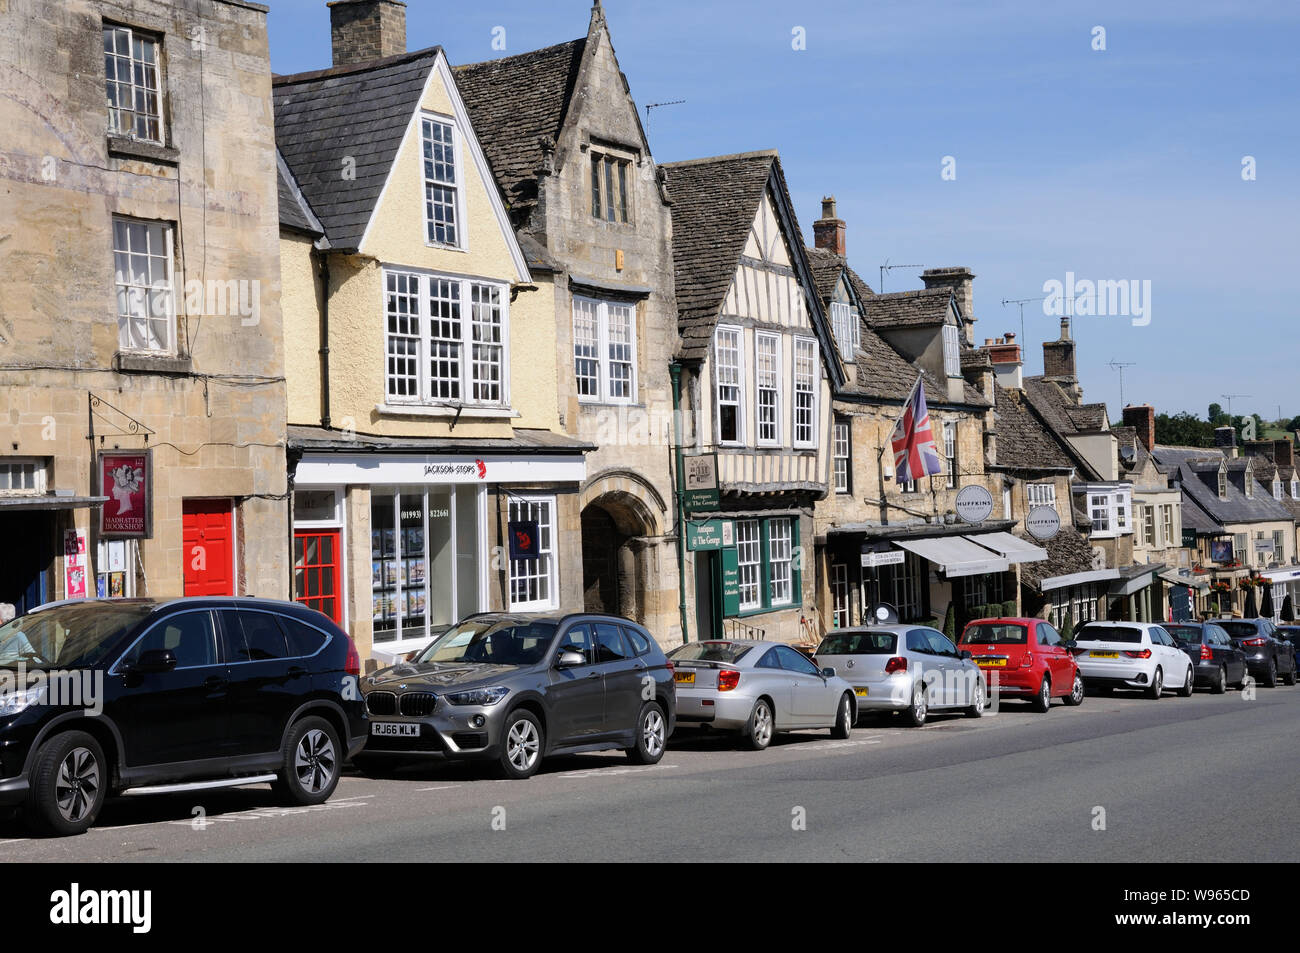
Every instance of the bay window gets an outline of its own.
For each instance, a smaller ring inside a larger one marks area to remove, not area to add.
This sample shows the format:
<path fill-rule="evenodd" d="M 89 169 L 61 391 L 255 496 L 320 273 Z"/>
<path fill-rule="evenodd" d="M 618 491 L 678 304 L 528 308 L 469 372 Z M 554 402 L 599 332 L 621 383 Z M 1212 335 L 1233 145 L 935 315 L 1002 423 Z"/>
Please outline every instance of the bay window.
<path fill-rule="evenodd" d="M 738 570 L 739 610 L 743 614 L 782 608 L 800 603 L 801 572 L 798 563 L 797 543 L 799 522 L 797 518 L 788 516 L 762 519 L 738 520 L 734 523 Z"/>
<path fill-rule="evenodd" d="M 774 334 L 756 333 L 755 338 L 756 394 L 757 404 L 757 441 L 759 445 L 778 445 L 780 441 L 779 421 L 780 415 L 780 337 Z"/>

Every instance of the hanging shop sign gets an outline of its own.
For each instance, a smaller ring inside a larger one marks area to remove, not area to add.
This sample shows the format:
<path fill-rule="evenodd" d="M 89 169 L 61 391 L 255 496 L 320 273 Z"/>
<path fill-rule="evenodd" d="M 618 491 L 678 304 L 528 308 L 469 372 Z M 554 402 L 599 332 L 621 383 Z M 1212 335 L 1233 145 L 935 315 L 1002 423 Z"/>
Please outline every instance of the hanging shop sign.
<path fill-rule="evenodd" d="M 976 484 L 969 484 L 959 491 L 956 498 L 955 507 L 958 517 L 965 522 L 975 524 L 984 522 L 991 515 L 993 508 L 993 496 L 986 487 Z"/>
<path fill-rule="evenodd" d="M 100 509 L 100 537 L 106 539 L 139 538 L 151 538 L 153 497 L 152 478 L 152 451 L 107 451 L 99 453 L 98 464 L 100 495 L 108 497 Z"/>
<path fill-rule="evenodd" d="M 683 493 L 685 510 L 689 512 L 718 509 L 720 499 L 717 454 L 710 453 L 685 456 L 683 460 L 684 476 Z"/>
<path fill-rule="evenodd" d="M 729 546 L 734 546 L 734 522 L 727 520 L 716 519 L 703 521 L 687 521 L 687 547 L 689 551 L 717 551 Z"/>
<path fill-rule="evenodd" d="M 1027 532 L 1036 539 L 1040 541 L 1046 541 L 1055 537 L 1059 532 L 1061 523 L 1059 514 L 1054 506 L 1039 505 L 1031 508 L 1025 519 L 1025 527 Z"/>
<path fill-rule="evenodd" d="M 536 559 L 541 555 L 539 538 L 538 521 L 509 521 L 507 530 L 510 540 L 510 556 L 512 560 L 527 559 Z"/>

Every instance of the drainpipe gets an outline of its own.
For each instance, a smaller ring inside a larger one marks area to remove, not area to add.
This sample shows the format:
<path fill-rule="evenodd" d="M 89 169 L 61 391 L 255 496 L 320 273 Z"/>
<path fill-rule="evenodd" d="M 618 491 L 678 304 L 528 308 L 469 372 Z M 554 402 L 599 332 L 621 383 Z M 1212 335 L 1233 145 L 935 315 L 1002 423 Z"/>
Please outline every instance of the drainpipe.
<path fill-rule="evenodd" d="M 677 515 L 677 549 L 679 584 L 679 612 L 683 643 L 688 642 L 687 605 L 685 593 L 686 582 L 685 567 L 685 518 L 683 488 L 684 484 L 684 463 L 682 451 L 681 414 L 681 364 L 675 361 L 670 364 L 673 401 L 675 492 Z"/>
<path fill-rule="evenodd" d="M 329 322 L 330 273 L 327 250 L 316 251 L 319 261 L 319 269 L 322 282 L 322 302 L 320 320 L 321 345 L 319 351 L 321 379 L 321 426 L 328 430 L 331 425 Z"/>

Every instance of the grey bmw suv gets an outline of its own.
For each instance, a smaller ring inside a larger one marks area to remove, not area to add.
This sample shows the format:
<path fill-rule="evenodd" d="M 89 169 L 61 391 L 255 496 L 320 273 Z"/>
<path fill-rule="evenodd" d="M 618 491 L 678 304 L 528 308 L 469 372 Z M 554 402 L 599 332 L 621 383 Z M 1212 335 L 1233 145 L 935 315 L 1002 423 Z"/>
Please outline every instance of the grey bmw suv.
<path fill-rule="evenodd" d="M 412 660 L 379 671 L 362 679 L 362 690 L 371 721 L 367 745 L 352 761 L 364 772 L 398 761 L 428 757 L 495 760 L 506 778 L 519 779 L 534 775 L 546 755 L 622 748 L 638 764 L 658 763 L 675 724 L 675 690 L 672 665 L 644 627 L 618 617 L 590 615 L 484 613 L 466 618 L 441 635 Z"/>

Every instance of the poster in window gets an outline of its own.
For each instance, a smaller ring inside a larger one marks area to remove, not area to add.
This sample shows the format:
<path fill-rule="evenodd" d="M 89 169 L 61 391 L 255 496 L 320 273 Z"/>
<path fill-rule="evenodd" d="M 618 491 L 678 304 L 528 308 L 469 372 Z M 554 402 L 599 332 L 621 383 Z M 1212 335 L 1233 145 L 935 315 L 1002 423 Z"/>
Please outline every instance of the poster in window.
<path fill-rule="evenodd" d="M 374 559 L 372 562 L 372 587 L 377 589 L 384 587 L 383 579 L 382 560 Z"/>
<path fill-rule="evenodd" d="M 424 552 L 424 531 L 422 527 L 415 527 L 413 528 L 405 528 L 403 532 L 403 553 L 408 554 L 416 554 Z"/>
<path fill-rule="evenodd" d="M 423 587 L 425 579 L 425 560 L 422 558 L 411 558 L 406 560 L 406 584 L 415 587 Z"/>
<path fill-rule="evenodd" d="M 125 588 L 125 574 L 120 572 L 115 573 L 111 573 L 109 577 L 109 598 L 120 598 L 124 596 Z"/>
<path fill-rule="evenodd" d="M 100 495 L 108 498 L 100 508 L 100 537 L 105 539 L 152 538 L 152 451 L 113 451 L 99 453 L 98 464 Z"/>
<path fill-rule="evenodd" d="M 407 591 L 405 595 L 406 611 L 406 617 L 408 620 L 421 618 L 425 615 L 426 601 L 426 595 L 423 589 Z"/>
<path fill-rule="evenodd" d="M 387 587 L 391 587 L 397 584 L 399 568 L 397 559 L 386 559 L 383 564 L 383 585 Z"/>

